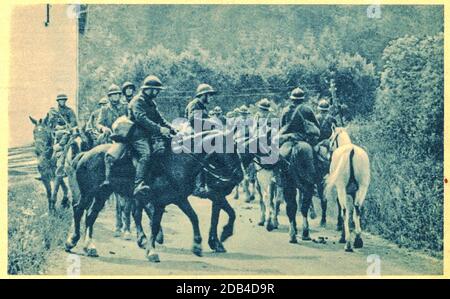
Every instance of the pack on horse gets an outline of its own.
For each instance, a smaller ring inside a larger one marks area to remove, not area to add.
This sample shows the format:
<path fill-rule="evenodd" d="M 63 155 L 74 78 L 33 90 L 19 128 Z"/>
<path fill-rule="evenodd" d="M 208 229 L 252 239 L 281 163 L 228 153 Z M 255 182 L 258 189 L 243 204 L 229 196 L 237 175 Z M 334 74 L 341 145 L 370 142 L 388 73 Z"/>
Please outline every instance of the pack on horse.
<path fill-rule="evenodd" d="M 345 251 L 349 252 L 353 251 L 351 241 L 349 222 L 350 215 L 353 209 L 353 218 L 355 226 L 355 232 L 354 247 L 359 248 L 363 247 L 363 241 L 361 237 L 361 225 L 360 223 L 361 209 L 367 193 L 370 181 L 370 163 L 367 153 L 359 146 L 352 144 L 351 140 L 345 128 L 333 128 L 333 132 L 331 138 L 331 144 L 332 156 L 329 175 L 326 181 L 325 195 L 329 200 L 333 198 L 333 189 L 337 190 L 338 209 L 340 221 L 343 225 L 342 234 L 339 243 L 345 243 Z"/>
<path fill-rule="evenodd" d="M 97 256 L 97 251 L 93 242 L 93 226 L 100 210 L 111 193 L 115 192 L 134 202 L 133 217 L 136 224 L 138 245 L 147 249 L 146 254 L 148 259 L 153 262 L 159 261 L 159 257 L 156 251 L 155 244 L 161 231 L 161 222 L 165 206 L 175 203 L 187 216 L 193 225 L 194 237 L 192 249 L 193 253 L 200 256 L 202 252 L 201 245 L 202 239 L 197 215 L 188 201 L 188 196 L 195 192 L 196 184 L 196 177 L 203 171 L 207 171 L 207 181 L 210 188 L 208 196 L 213 201 L 210 236 L 208 244 L 216 251 L 224 251 L 223 247 L 217 236 L 217 224 L 221 208 L 231 215 L 221 237 L 222 242 L 232 235 L 235 217 L 234 212 L 225 199 L 225 194 L 229 194 L 234 186 L 242 179 L 242 174 L 239 157 L 235 154 L 230 154 L 213 152 L 209 153 L 175 153 L 168 147 L 153 163 L 145 180 L 151 190 L 144 196 L 133 196 L 135 170 L 132 155 L 127 154 L 113 165 L 113 170 L 111 174 L 111 189 L 99 188 L 105 178 L 105 166 L 104 157 L 111 145 L 107 144 L 97 146 L 91 150 L 80 155 L 74 162 L 75 171 L 72 182 L 77 184 L 71 187 L 76 187 L 77 193 L 73 203 L 74 214 L 73 231 L 69 236 L 66 242 L 66 250 L 70 251 L 77 243 L 80 238 L 80 224 L 81 218 L 86 210 L 86 229 L 84 245 L 85 252 L 90 256 Z M 151 237 L 148 243 L 141 224 L 142 213 L 143 209 L 151 220 Z M 214 134 L 211 130 L 206 137 L 201 139 L 201 146 L 209 144 L 218 138 L 227 138 L 222 133 Z M 196 137 L 190 137 L 193 141 Z"/>

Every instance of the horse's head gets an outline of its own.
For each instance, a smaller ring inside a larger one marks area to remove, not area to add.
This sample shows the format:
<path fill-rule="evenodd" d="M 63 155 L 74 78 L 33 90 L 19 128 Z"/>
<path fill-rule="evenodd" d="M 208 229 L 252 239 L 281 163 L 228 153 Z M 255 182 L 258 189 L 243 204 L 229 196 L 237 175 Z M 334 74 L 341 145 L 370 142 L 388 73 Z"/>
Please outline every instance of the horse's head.
<path fill-rule="evenodd" d="M 351 144 L 351 140 L 348 134 L 346 129 L 343 127 L 336 127 L 332 124 L 332 133 L 329 139 L 330 141 L 330 150 L 333 151 L 342 145 Z"/>
<path fill-rule="evenodd" d="M 48 117 L 41 119 L 37 120 L 30 116 L 29 117 L 30 121 L 33 123 L 34 127 L 33 131 L 33 135 L 35 147 L 35 152 L 38 157 L 45 153 L 50 153 L 51 157 L 51 152 L 53 141 L 52 133 L 50 128 L 48 125 Z"/>

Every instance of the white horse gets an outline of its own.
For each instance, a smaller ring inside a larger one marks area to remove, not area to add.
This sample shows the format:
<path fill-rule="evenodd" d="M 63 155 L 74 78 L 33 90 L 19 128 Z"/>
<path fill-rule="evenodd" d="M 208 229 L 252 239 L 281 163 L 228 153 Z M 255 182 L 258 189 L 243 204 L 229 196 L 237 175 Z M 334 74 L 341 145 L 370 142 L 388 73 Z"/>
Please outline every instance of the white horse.
<path fill-rule="evenodd" d="M 278 185 L 277 187 L 275 168 L 265 168 L 258 164 L 255 164 L 256 172 L 256 182 L 255 186 L 260 198 L 260 202 L 261 218 L 257 225 L 264 226 L 264 224 L 268 232 L 278 228 L 279 224 L 278 220 L 278 216 L 281 202 L 281 198 L 280 193 Z"/>
<path fill-rule="evenodd" d="M 338 202 L 339 216 L 343 218 L 343 228 L 340 243 L 345 243 L 345 251 L 349 252 L 353 251 L 350 239 L 349 216 L 353 207 L 353 216 L 355 227 L 355 233 L 354 248 L 363 248 L 363 242 L 361 236 L 361 227 L 360 222 L 361 208 L 366 196 L 370 181 L 370 165 L 367 153 L 360 147 L 353 144 L 347 132 L 344 128 L 333 128 L 330 145 L 332 153 L 330 171 L 326 181 L 325 194 L 329 201 L 333 197 L 332 190 L 336 187 Z"/>

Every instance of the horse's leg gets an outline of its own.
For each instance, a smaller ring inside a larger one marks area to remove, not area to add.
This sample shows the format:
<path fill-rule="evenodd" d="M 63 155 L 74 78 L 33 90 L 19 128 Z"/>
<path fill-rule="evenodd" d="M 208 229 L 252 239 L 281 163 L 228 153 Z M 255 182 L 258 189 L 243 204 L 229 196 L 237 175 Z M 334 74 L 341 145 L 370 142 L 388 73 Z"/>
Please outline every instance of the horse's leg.
<path fill-rule="evenodd" d="M 363 241 L 361 237 L 361 226 L 360 221 L 362 204 L 363 204 L 366 194 L 368 188 L 365 186 L 360 186 L 356 193 L 354 204 L 354 210 L 353 215 L 355 226 L 355 234 L 356 234 L 354 242 L 354 247 L 357 248 L 362 248 L 363 246 Z"/>
<path fill-rule="evenodd" d="M 297 243 L 297 237 L 296 239 L 297 231 L 296 221 L 297 205 L 297 199 L 296 201 L 297 192 L 296 188 L 292 187 L 294 185 L 290 184 L 285 184 L 283 187 L 283 192 L 286 204 L 286 211 L 290 224 L 289 232 L 290 238 L 289 242 L 292 243 Z M 294 182 L 289 182 L 292 183 Z"/>
<path fill-rule="evenodd" d="M 223 198 L 222 204 L 222 208 L 228 215 L 228 221 L 226 225 L 223 228 L 220 239 L 221 242 L 225 242 L 227 239 L 233 235 L 234 225 L 236 219 L 236 215 L 234 210 L 225 198 L 224 196 Z"/>
<path fill-rule="evenodd" d="M 302 190 L 302 194 L 301 211 L 303 219 L 303 225 L 302 240 L 311 240 L 309 232 L 308 212 L 310 209 L 310 207 L 312 200 L 314 190 L 314 186 L 313 184 L 305 186 Z"/>
<path fill-rule="evenodd" d="M 114 197 L 115 201 L 115 230 L 113 236 L 116 237 L 120 237 L 122 234 L 122 229 L 123 225 L 122 218 L 122 207 L 121 198 L 117 193 L 113 193 L 111 197 Z"/>
<path fill-rule="evenodd" d="M 124 239 L 126 240 L 130 240 L 132 239 L 131 234 L 131 227 L 130 229 L 131 223 L 131 204 L 132 206 L 131 200 L 125 197 L 121 196 L 120 195 L 120 200 L 122 204 L 122 219 L 124 226 Z"/>
<path fill-rule="evenodd" d="M 325 196 L 324 195 L 324 180 L 323 180 L 317 185 L 318 193 L 321 203 L 321 210 L 322 208 L 321 220 L 320 224 L 322 227 L 326 227 L 326 220 L 327 204 L 327 200 Z"/>
<path fill-rule="evenodd" d="M 264 226 L 265 222 L 266 206 L 265 208 L 264 198 L 261 194 L 260 196 L 260 201 L 259 199 L 260 206 L 260 210 L 261 214 L 260 215 L 260 221 L 258 223 L 259 226 Z"/>
<path fill-rule="evenodd" d="M 278 193 L 278 188 L 275 182 L 271 181 L 270 190 L 270 194 L 271 214 L 272 227 L 273 229 L 277 229 L 279 224 L 278 221 L 279 208 Z"/>
<path fill-rule="evenodd" d="M 343 219 L 341 206 L 338 198 L 336 198 L 338 214 L 337 212 L 337 221 L 336 230 L 339 231 L 343 231 Z"/>
<path fill-rule="evenodd" d="M 239 198 L 239 185 L 241 184 L 238 184 L 234 189 L 234 194 L 233 198 L 236 200 L 240 199 Z"/>
<path fill-rule="evenodd" d="M 249 189 L 249 180 L 247 174 L 246 174 L 242 182 L 243 190 L 245 194 L 245 202 L 247 203 L 251 202 L 251 195 Z"/>
<path fill-rule="evenodd" d="M 73 216 L 72 233 L 68 237 L 65 243 L 65 250 L 68 252 L 75 247 L 80 238 L 80 227 L 81 219 L 86 209 L 92 202 L 92 197 L 79 196 L 81 197 L 77 201 L 73 202 Z"/>
<path fill-rule="evenodd" d="M 223 246 L 219 240 L 218 238 L 217 231 L 217 227 L 219 219 L 220 211 L 222 206 L 222 202 L 220 198 L 216 197 L 212 199 L 212 204 L 211 221 L 209 235 L 208 244 L 212 250 L 219 253 L 220 252 L 226 252 L 225 248 Z"/>
<path fill-rule="evenodd" d="M 193 209 L 187 198 L 183 200 L 177 204 L 179 208 L 183 211 L 189 219 L 192 225 L 193 229 L 193 237 L 194 235 L 193 242 L 192 251 L 195 255 L 200 256 L 202 256 L 202 247 L 201 245 L 202 239 L 199 226 L 199 222 L 198 217 L 196 213 Z"/>
<path fill-rule="evenodd" d="M 61 207 L 66 208 L 68 208 L 70 206 L 68 194 L 68 188 L 64 180 L 64 178 L 61 178 L 61 182 L 60 185 L 63 192 L 63 197 L 61 203 Z"/>
<path fill-rule="evenodd" d="M 353 251 L 350 239 L 349 216 L 350 212 L 348 208 L 351 206 L 347 204 L 347 196 L 346 192 L 345 187 L 339 187 L 337 186 L 336 188 L 338 196 L 339 203 L 341 207 L 342 211 L 343 219 L 343 232 L 340 241 L 340 243 L 345 243 L 345 251 L 349 252 Z"/>
<path fill-rule="evenodd" d="M 51 198 L 49 205 L 49 208 L 52 213 L 53 211 L 54 213 L 57 200 L 57 197 L 62 178 L 60 177 L 56 177 L 54 180 L 54 184 L 52 193 Z"/>
<path fill-rule="evenodd" d="M 108 197 L 103 194 L 97 194 L 94 199 L 94 201 L 87 213 L 85 222 L 86 224 L 86 231 L 84 245 L 83 249 L 87 256 L 93 257 L 97 257 L 98 255 L 96 248 L 93 241 L 93 227 L 96 220 L 100 211 L 103 207 Z"/>
<path fill-rule="evenodd" d="M 42 181 L 46 190 L 46 195 L 48 200 L 49 210 L 50 210 L 52 198 L 52 188 L 50 180 L 47 177 L 46 179 L 42 179 Z"/>
<path fill-rule="evenodd" d="M 146 253 L 147 259 L 151 262 L 158 262 L 160 261 L 158 253 L 156 252 L 156 248 L 155 244 L 157 236 L 160 230 L 162 217 L 164 212 L 164 207 L 160 205 L 155 205 L 153 211 L 153 213 L 151 223 L 151 233 L 150 242 L 148 242 L 147 247 Z"/>
<path fill-rule="evenodd" d="M 151 223 L 153 216 L 154 212 L 154 208 L 152 204 L 148 204 L 144 206 L 144 209 Z M 159 244 L 163 244 L 164 242 L 164 236 L 162 226 L 161 224 L 159 232 L 156 237 L 156 242 Z M 163 211 L 164 213 L 164 210 Z"/>
<path fill-rule="evenodd" d="M 145 249 L 146 247 L 147 242 L 147 238 L 143 230 L 142 225 L 142 217 L 143 205 L 140 199 L 132 198 L 132 215 L 135 223 L 137 238 L 137 243 L 140 248 Z M 151 223 L 151 219 L 150 217 L 150 221 Z"/>

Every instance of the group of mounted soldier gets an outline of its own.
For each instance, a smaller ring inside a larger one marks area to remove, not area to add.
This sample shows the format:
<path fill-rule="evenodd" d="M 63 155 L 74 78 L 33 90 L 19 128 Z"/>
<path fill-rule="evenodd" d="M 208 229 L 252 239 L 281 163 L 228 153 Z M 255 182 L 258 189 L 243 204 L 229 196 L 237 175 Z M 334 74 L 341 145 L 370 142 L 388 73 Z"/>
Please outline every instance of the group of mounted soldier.
<path fill-rule="evenodd" d="M 297 212 L 297 194 L 302 197 L 300 209 L 303 217 L 303 240 L 311 240 L 309 233 L 308 214 L 315 189 L 322 201 L 322 224 L 326 223 L 325 177 L 333 166 L 333 150 L 342 145 L 340 153 L 351 151 L 349 158 L 350 168 L 335 169 L 333 178 L 340 177 L 343 170 L 351 172 L 341 176 L 345 182 L 335 185 L 355 198 L 361 189 L 359 200 L 362 205 L 369 181 L 368 166 L 363 166 L 361 171 L 352 161 L 354 155 L 358 155 L 357 163 L 368 160 L 363 151 L 352 144 L 345 130 L 334 128 L 343 123 L 342 115 L 335 113 L 341 109 L 326 99 L 320 99 L 316 108 L 306 98 L 306 94 L 299 86 L 291 91 L 283 109 L 267 98 L 263 98 L 249 106 L 243 105 L 225 113 L 220 106 L 208 109 L 217 91 L 210 85 L 205 83 L 198 85 L 193 98 L 187 105 L 182 126 L 175 122 L 171 124 L 159 112 L 155 99 L 165 87 L 157 76 L 151 75 L 146 77 L 139 88 L 127 81 L 121 88 L 113 83 L 109 88 L 106 97 L 100 99 L 98 109 L 92 112 L 86 125 L 79 129 L 74 111 L 66 105 L 67 96 L 59 94 L 57 98 L 58 106 L 51 109 L 44 121 L 32 122 L 36 124 L 44 123 L 51 132 L 53 155 L 57 166 L 56 175 L 62 177 L 69 175 L 69 181 L 77 180 L 70 189 L 77 194 L 73 197 L 74 219 L 74 230 L 66 243 L 66 250 L 73 248 L 80 237 L 79 224 L 80 218 L 86 209 L 88 233 L 85 238 L 85 251 L 97 254 L 92 242 L 92 227 L 106 199 L 113 193 L 124 197 L 129 205 L 134 203 L 134 207 L 127 207 L 128 219 L 130 210 L 136 223 L 138 246 L 145 247 L 146 238 L 141 226 L 142 210 L 154 215 L 151 221 L 152 236 L 147 251 L 149 260 L 159 260 L 154 251 L 164 207 L 169 204 L 176 204 L 190 218 L 194 231 L 193 253 L 201 255 L 201 240 L 197 217 L 187 198 L 190 194 L 213 201 L 210 234 L 208 241 L 210 248 L 218 252 L 224 252 L 222 242 L 233 234 L 233 227 L 236 216 L 226 198 L 239 183 L 248 179 L 250 166 L 256 169 L 254 189 L 262 187 L 259 182 L 262 168 L 269 177 L 261 178 L 268 185 L 277 180 L 286 205 L 286 212 L 290 222 L 289 233 L 291 243 L 296 243 L 297 228 L 295 216 Z M 233 152 L 230 156 L 222 145 L 219 151 L 210 153 L 184 152 L 180 155 L 167 149 L 176 142 L 174 136 L 199 143 L 202 150 L 213 139 L 225 141 L 232 134 L 232 145 L 236 148 L 243 139 L 250 150 L 251 141 L 257 139 L 259 147 L 261 138 L 276 140 L 278 158 L 271 163 L 262 162 L 268 152 L 258 147 L 256 152 Z M 83 135 L 91 135 L 95 141 L 88 148 L 80 146 L 67 158 L 71 163 L 70 174 L 65 173 L 67 149 L 73 147 L 73 141 Z M 228 214 L 229 219 L 219 240 L 217 233 L 218 218 L 221 209 Z M 50 207 L 55 207 L 57 188 L 49 199 Z M 342 239 L 348 243 L 346 249 L 350 250 L 348 229 Z M 260 203 L 265 200 L 259 189 Z M 274 225 L 269 220 L 268 231 Z M 340 199 L 340 206 L 344 207 L 344 202 Z M 38 131 L 35 126 L 35 140 Z M 335 119 L 340 116 L 341 123 Z"/>
<path fill-rule="evenodd" d="M 205 121 L 213 119 L 225 125 L 227 119 L 234 118 L 246 119 L 253 118 L 257 124 L 260 118 L 268 121 L 275 117 L 279 117 L 281 124 L 280 137 L 280 153 L 282 157 L 289 156 L 293 145 L 302 147 L 307 154 L 305 174 L 313 179 L 316 175 L 317 153 L 319 153 L 319 158 L 324 156 L 323 150 L 327 151 L 326 142 L 331 135 L 331 127 L 337 123 L 335 117 L 330 112 L 330 104 L 326 98 L 318 101 L 317 114 L 306 100 L 304 91 L 298 87 L 291 91 L 287 104 L 279 116 L 274 110 L 272 102 L 265 97 L 255 103 L 256 111 L 251 112 L 245 104 L 225 114 L 220 106 L 216 106 L 212 109 L 208 109 L 211 97 L 218 92 L 212 86 L 203 83 L 198 86 L 193 99 L 187 106 L 184 115 L 193 129 L 196 120 L 200 122 L 202 128 Z M 110 85 L 106 97 L 102 97 L 98 103 L 99 108 L 92 112 L 86 124 L 86 130 L 94 138 L 96 144 L 106 143 L 119 138 L 113 131 L 113 125 L 121 117 L 125 116 L 134 123 L 125 136 L 137 156 L 135 184 L 134 194 L 145 193 L 149 188 L 144 182 L 153 154 L 161 151 L 164 144 L 164 140 L 178 131 L 161 115 L 154 100 L 158 95 L 165 88 L 158 77 L 151 75 L 146 77 L 140 89 L 130 82 L 125 82 L 121 88 L 115 84 Z M 76 114 L 66 105 L 67 95 L 57 95 L 58 107 L 50 109 L 48 116 L 50 126 L 54 133 L 54 153 L 60 174 L 64 175 L 63 167 L 65 157 L 61 153 L 70 135 L 78 130 Z M 106 178 L 101 187 L 108 188 L 110 181 L 110 174 L 113 163 L 120 155 L 115 152 L 122 150 L 113 147 L 110 154 L 106 155 Z M 207 188 L 202 182 L 200 189 Z"/>

